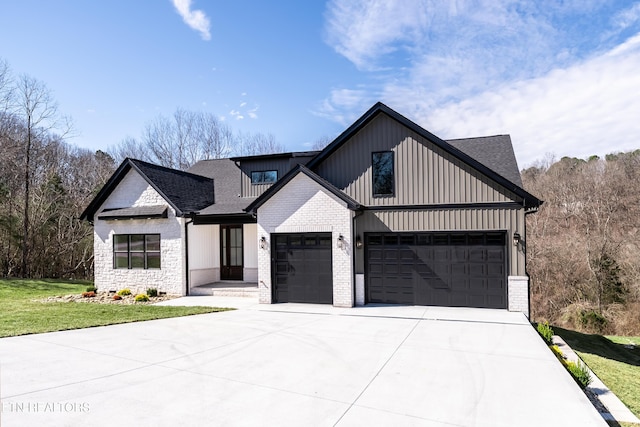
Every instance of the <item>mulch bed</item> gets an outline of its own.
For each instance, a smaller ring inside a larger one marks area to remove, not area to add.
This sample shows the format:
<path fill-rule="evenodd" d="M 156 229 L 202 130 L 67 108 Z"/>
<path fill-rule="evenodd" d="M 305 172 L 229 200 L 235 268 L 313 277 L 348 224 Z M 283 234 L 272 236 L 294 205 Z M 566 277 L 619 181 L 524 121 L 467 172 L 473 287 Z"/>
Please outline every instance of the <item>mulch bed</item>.
<path fill-rule="evenodd" d="M 85 297 L 81 294 L 77 294 L 62 296 L 55 296 L 37 300 L 36 301 L 45 303 L 56 302 L 74 302 L 83 303 L 106 304 L 122 304 L 126 305 L 137 304 L 154 304 L 163 301 L 179 298 L 177 295 L 163 295 L 155 297 L 149 297 L 149 301 L 135 302 L 135 295 L 122 296 L 122 299 L 118 300 L 113 300 L 114 294 L 104 292 L 100 292 L 92 297 Z"/>

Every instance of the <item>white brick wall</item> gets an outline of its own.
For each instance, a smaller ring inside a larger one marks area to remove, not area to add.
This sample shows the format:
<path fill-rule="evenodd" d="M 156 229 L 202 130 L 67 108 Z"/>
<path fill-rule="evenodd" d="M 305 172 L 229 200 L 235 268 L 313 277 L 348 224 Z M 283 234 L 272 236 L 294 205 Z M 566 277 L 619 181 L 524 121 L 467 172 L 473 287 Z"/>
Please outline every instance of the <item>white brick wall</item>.
<path fill-rule="evenodd" d="M 522 312 L 529 318 L 529 280 L 527 276 L 508 276 L 508 310 Z"/>
<path fill-rule="evenodd" d="M 174 212 L 170 207 L 167 219 L 132 220 L 113 220 L 107 221 L 96 219 L 94 225 L 95 285 L 100 291 L 116 290 L 130 288 L 134 293 L 143 292 L 148 288 L 154 287 L 161 291 L 170 294 L 184 295 L 186 290 L 184 273 L 184 219 L 176 217 Z M 161 239 L 161 269 L 156 270 L 132 269 L 113 269 L 113 234 L 150 234 L 159 232 Z M 162 205 L 167 203 L 136 171 L 130 170 L 126 176 L 98 210 L 98 213 L 107 208 L 121 208 L 133 206 Z"/>
<path fill-rule="evenodd" d="M 259 299 L 261 303 L 272 303 L 271 282 L 271 274 L 270 233 L 332 232 L 333 306 L 350 307 L 354 305 L 352 252 L 355 248 L 352 244 L 352 213 L 343 201 L 336 197 L 301 172 L 257 210 L 258 226 L 257 230 Z M 259 249 L 259 241 L 263 236 L 268 240 L 266 249 Z M 337 248 L 337 239 L 341 234 L 344 239 L 343 249 Z"/>

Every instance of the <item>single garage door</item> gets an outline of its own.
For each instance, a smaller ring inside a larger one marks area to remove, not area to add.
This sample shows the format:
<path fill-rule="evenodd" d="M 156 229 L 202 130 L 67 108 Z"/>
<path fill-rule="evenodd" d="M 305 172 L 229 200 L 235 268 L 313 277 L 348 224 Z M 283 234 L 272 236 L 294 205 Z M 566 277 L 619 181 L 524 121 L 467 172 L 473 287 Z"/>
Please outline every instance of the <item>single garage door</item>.
<path fill-rule="evenodd" d="M 446 233 L 400 233 L 366 234 L 367 294 L 368 302 L 421 305 L 496 308 L 507 308 L 506 273 L 506 232 L 448 232 Z"/>
<path fill-rule="evenodd" d="M 274 302 L 288 302 L 333 304 L 332 256 L 331 233 L 300 233 L 298 234 L 272 234 L 272 268 L 273 298 Z"/>

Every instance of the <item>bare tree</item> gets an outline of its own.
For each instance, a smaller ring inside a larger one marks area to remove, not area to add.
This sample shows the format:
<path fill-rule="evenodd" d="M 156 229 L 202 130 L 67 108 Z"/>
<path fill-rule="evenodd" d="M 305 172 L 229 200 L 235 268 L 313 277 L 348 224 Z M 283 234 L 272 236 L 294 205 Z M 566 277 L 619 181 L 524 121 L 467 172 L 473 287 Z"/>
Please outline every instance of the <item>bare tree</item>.
<path fill-rule="evenodd" d="M 269 154 L 283 152 L 286 148 L 277 142 L 273 134 L 261 134 L 240 133 L 236 135 L 228 125 L 220 120 L 214 114 L 203 112 L 195 112 L 178 108 L 171 117 L 160 115 L 145 125 L 140 141 L 130 137 L 126 138 L 117 146 L 109 148 L 110 153 L 116 161 L 120 162 L 127 157 L 148 161 L 172 168 L 181 169 L 186 169 L 199 160 L 215 158 L 223 158 L 233 155 L 246 155 Z"/>
<path fill-rule="evenodd" d="M 234 143 L 234 136 L 230 127 L 223 123 L 213 114 L 199 113 L 199 118 L 197 122 L 197 133 L 200 144 L 202 158 L 224 158 L 229 156 L 232 151 Z"/>
<path fill-rule="evenodd" d="M 119 144 L 107 148 L 107 151 L 117 165 L 127 158 L 131 158 L 150 162 L 154 160 L 149 148 L 134 138 L 129 136 L 123 139 Z"/>
<path fill-rule="evenodd" d="M 284 152 L 286 150 L 284 146 L 276 141 L 275 136 L 272 134 L 254 133 L 256 134 L 245 133 L 247 134 L 239 133 L 236 140 L 235 152 L 239 155 L 246 156 L 265 154 L 272 154 Z"/>
<path fill-rule="evenodd" d="M 49 89 L 40 81 L 28 75 L 22 75 L 18 78 L 15 88 L 15 96 L 13 113 L 22 123 L 24 132 L 18 142 L 22 146 L 24 158 L 23 167 L 23 182 L 24 194 L 23 217 L 22 263 L 21 274 L 25 277 L 29 277 L 29 266 L 28 262 L 29 256 L 30 230 L 30 199 L 32 166 L 32 159 L 39 144 L 46 144 L 48 134 L 56 130 L 61 130 L 60 138 L 64 137 L 70 130 L 70 124 L 68 120 L 63 120 L 58 113 L 58 107 Z"/>
<path fill-rule="evenodd" d="M 316 151 L 322 150 L 334 140 L 329 135 L 324 135 L 315 140 L 311 146 L 312 151 L 313 150 L 318 150 Z"/>

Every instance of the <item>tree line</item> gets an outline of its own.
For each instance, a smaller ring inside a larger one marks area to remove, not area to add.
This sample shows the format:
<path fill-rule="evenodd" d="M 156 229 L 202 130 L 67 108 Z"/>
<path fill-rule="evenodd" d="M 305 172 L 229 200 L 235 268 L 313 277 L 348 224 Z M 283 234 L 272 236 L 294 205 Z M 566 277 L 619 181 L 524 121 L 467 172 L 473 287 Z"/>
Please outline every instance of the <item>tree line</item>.
<path fill-rule="evenodd" d="M 551 157 L 521 172 L 525 189 L 546 201 L 538 212 L 527 217 L 527 248 L 528 271 L 531 276 L 532 317 L 537 320 L 547 320 L 558 325 L 591 332 L 640 335 L 640 247 L 637 239 L 640 229 L 640 149 L 632 152 L 611 154 L 601 158 L 594 156 L 586 160 L 566 157 L 556 161 Z"/>
<path fill-rule="evenodd" d="M 93 275 L 93 230 L 90 224 L 79 220 L 80 214 L 112 174 L 124 158 L 131 157 L 178 169 L 185 169 L 202 159 L 284 152 L 285 148 L 270 134 L 234 132 L 226 123 L 210 113 L 190 111 L 178 108 L 172 116 L 159 116 L 145 125 L 138 139 L 129 137 L 110 147 L 97 151 L 76 147 L 69 142 L 75 131 L 71 119 L 60 112 L 52 93 L 43 82 L 26 74 L 14 75 L 7 62 L 0 58 L 0 276 L 7 277 L 51 278 L 78 278 L 91 279 Z"/>

